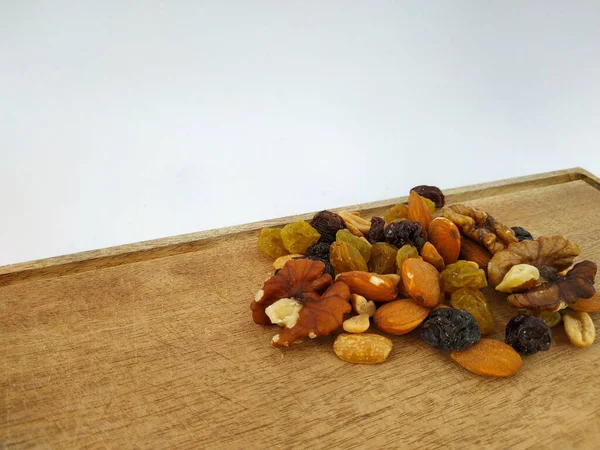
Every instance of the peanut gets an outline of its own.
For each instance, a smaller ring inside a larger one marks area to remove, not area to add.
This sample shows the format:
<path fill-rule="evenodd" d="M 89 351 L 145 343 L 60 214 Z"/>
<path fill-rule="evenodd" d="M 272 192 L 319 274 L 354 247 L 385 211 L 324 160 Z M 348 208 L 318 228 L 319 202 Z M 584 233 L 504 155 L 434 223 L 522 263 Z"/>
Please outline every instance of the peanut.
<path fill-rule="evenodd" d="M 588 313 L 583 311 L 579 311 L 575 312 L 570 312 L 564 315 L 563 318 L 564 327 L 567 335 L 572 344 L 578 347 L 584 348 L 592 345 L 595 339 L 595 335 L 596 335 L 594 323 Z"/>
<path fill-rule="evenodd" d="M 365 333 L 363 334 L 339 334 L 334 343 L 334 351 L 337 356 L 344 361 L 352 363 L 367 364 L 375 364 L 383 362 L 387 359 L 392 349 L 393 344 L 391 340 L 383 336 Z"/>

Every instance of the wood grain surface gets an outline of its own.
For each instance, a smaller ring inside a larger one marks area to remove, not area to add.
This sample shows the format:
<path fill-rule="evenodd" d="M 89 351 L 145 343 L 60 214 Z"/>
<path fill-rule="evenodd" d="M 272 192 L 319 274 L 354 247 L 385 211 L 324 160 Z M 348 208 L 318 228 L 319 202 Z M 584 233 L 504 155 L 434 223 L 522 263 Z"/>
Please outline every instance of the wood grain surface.
<path fill-rule="evenodd" d="M 339 448 L 600 448 L 600 343 L 583 350 L 570 345 L 562 327 L 555 328 L 551 350 L 525 358 L 522 371 L 510 379 L 489 379 L 471 374 L 445 356 L 421 343 L 414 333 L 393 338 L 394 348 L 388 362 L 375 366 L 350 365 L 335 358 L 331 337 L 310 341 L 283 351 L 270 347 L 270 339 L 278 330 L 253 324 L 248 304 L 272 271 L 271 260 L 256 249 L 257 229 L 264 224 L 252 225 L 106 250 L 45 261 L 9 266 L 0 269 L 0 347 L 2 354 L 0 443 L 7 448 Z M 535 235 L 563 234 L 581 246 L 581 257 L 600 263 L 600 193 L 596 177 L 578 169 L 451 191 L 448 199 L 453 202 L 464 201 L 485 209 L 506 224 L 524 226 Z M 487 289 L 496 321 L 495 339 L 504 339 L 504 325 L 514 312 L 500 296 Z M 367 215 L 378 213 L 394 200 L 364 206 Z M 597 328 L 600 324 L 599 313 L 592 315 Z"/>

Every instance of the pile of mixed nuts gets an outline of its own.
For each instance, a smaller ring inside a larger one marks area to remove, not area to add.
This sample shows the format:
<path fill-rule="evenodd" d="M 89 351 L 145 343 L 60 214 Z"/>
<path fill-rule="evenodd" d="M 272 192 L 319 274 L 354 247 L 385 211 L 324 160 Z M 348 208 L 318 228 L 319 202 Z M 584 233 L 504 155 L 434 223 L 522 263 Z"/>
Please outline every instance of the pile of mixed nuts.
<path fill-rule="evenodd" d="M 474 373 L 490 376 L 511 376 L 522 367 L 521 356 L 548 350 L 552 341 L 552 328 L 562 321 L 570 342 L 579 347 L 589 347 L 595 340 L 595 327 L 588 313 L 600 311 L 600 295 L 593 289 L 597 265 L 587 260 L 573 264 L 580 251 L 578 246 L 562 236 L 542 236 L 535 239 L 522 227 L 507 227 L 482 210 L 459 204 L 444 206 L 444 194 L 435 186 L 417 186 L 411 190 L 407 204 L 397 204 L 385 211 L 383 217 L 364 218 L 357 212 L 318 212 L 310 222 L 300 220 L 278 229 L 262 228 L 258 243 L 260 250 L 274 258 L 275 274 L 266 281 L 251 304 L 253 319 L 259 325 L 281 325 L 282 330 L 271 339 L 274 347 L 286 347 L 305 338 L 317 338 L 343 329 L 334 342 L 334 353 L 344 361 L 368 364 L 381 363 L 387 359 L 394 343 L 382 334 L 365 333 L 372 324 L 381 332 L 393 335 L 407 334 L 420 326 L 420 339 L 434 348 L 450 352 L 451 359 Z M 494 332 L 494 320 L 490 305 L 481 289 L 489 285 L 506 294 L 508 302 L 518 309 L 506 326 L 505 342 L 482 337 Z"/>

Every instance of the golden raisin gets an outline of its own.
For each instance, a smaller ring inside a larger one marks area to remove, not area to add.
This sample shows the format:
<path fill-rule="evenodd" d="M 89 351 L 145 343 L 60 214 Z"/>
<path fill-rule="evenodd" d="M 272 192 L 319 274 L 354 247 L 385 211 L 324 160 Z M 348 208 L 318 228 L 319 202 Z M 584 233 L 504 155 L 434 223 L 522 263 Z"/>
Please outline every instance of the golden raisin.
<path fill-rule="evenodd" d="M 291 253 L 295 253 L 304 254 L 308 248 L 317 242 L 321 235 L 309 224 L 303 220 L 298 220 L 298 221 L 285 225 L 281 231 L 281 238 L 286 249 Z"/>
<path fill-rule="evenodd" d="M 492 315 L 487 301 L 483 293 L 476 289 L 470 288 L 461 288 L 451 293 L 451 304 L 453 308 L 464 310 L 471 314 L 478 324 L 482 335 L 490 334 L 494 329 L 494 324 Z"/>

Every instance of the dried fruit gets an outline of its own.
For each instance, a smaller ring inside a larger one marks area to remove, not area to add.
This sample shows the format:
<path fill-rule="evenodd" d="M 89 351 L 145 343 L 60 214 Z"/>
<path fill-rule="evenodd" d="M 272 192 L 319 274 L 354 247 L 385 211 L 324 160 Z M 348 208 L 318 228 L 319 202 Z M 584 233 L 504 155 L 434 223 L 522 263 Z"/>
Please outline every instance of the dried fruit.
<path fill-rule="evenodd" d="M 350 232 L 356 236 L 361 237 L 369 232 L 371 225 L 369 221 L 359 216 L 347 211 L 341 211 L 338 213 L 342 218 L 346 226 Z"/>
<path fill-rule="evenodd" d="M 421 337 L 424 342 L 437 349 L 454 351 L 459 350 L 463 350 L 475 344 L 481 338 L 480 328 L 472 315 L 465 311 L 453 308 L 442 308 L 431 312 L 429 316 L 424 322 L 421 331 Z"/>
<path fill-rule="evenodd" d="M 441 285 L 441 289 L 445 292 L 452 292 L 461 288 L 468 287 L 476 289 L 479 289 L 487 286 L 487 282 L 485 272 L 479 268 L 476 263 L 468 261 L 459 260 L 456 263 L 448 265 L 440 275 Z"/>
<path fill-rule="evenodd" d="M 358 314 L 367 314 L 371 318 L 375 313 L 377 308 L 375 303 L 373 301 L 369 301 L 364 297 L 358 294 L 351 294 L 351 303 L 354 311 Z"/>
<path fill-rule="evenodd" d="M 343 324 L 344 314 L 350 312 L 351 308 L 349 302 L 350 292 L 348 288 L 344 283 L 336 282 L 327 289 L 322 296 L 308 300 L 305 295 L 303 305 L 298 314 L 298 318 L 295 324 L 291 327 L 286 327 L 278 334 L 272 338 L 272 345 L 276 347 L 286 347 L 290 345 L 294 342 L 305 337 L 315 338 L 315 337 L 327 335 L 336 330 Z M 291 261 L 281 270 L 283 271 L 290 265 Z M 314 261 L 313 264 L 319 264 Z"/>
<path fill-rule="evenodd" d="M 532 235 L 525 229 L 521 227 L 517 226 L 516 226 L 511 227 L 511 228 L 515 234 L 515 236 L 519 242 L 525 240 L 534 240 Z"/>
<path fill-rule="evenodd" d="M 538 316 L 542 319 L 547 326 L 551 328 L 557 325 L 562 321 L 562 317 L 560 313 L 557 311 L 541 311 Z"/>
<path fill-rule="evenodd" d="M 381 306 L 376 312 L 374 316 L 374 324 L 380 330 L 386 333 L 397 335 L 402 335 L 408 333 L 413 330 L 425 320 L 429 313 L 429 309 L 421 306 L 409 300 L 396 300 Z"/>
<path fill-rule="evenodd" d="M 505 276 L 501 283 L 497 285 L 495 289 L 501 292 L 509 293 L 516 292 L 521 292 L 531 288 L 539 284 L 540 274 L 538 269 L 534 266 L 526 264 L 520 264 L 513 266 Z"/>
<path fill-rule="evenodd" d="M 325 268 L 324 272 L 329 274 L 333 277 L 336 275 L 330 262 L 330 244 L 323 242 L 318 242 L 307 249 L 303 257 L 314 261 L 319 261 L 325 264 Z"/>
<path fill-rule="evenodd" d="M 281 230 L 273 228 L 266 227 L 261 230 L 258 240 L 258 246 L 261 251 L 270 256 L 274 258 L 280 257 L 289 253 L 287 249 L 284 246 L 281 236 Z"/>
<path fill-rule="evenodd" d="M 511 347 L 503 342 L 484 338 L 470 348 L 462 351 L 458 351 L 451 353 L 451 358 L 464 368 L 476 374 L 485 376 L 502 377 L 512 376 L 518 372 L 522 366 L 522 360 L 519 354 Z"/>
<path fill-rule="evenodd" d="M 419 185 L 411 189 L 411 191 L 414 191 L 421 196 L 426 198 L 434 202 L 436 208 L 440 208 L 444 206 L 445 202 L 444 194 L 442 192 L 438 187 L 434 186 L 423 185 Z"/>
<path fill-rule="evenodd" d="M 281 256 L 274 261 L 273 266 L 276 270 L 283 268 L 283 267 L 289 260 L 301 257 L 303 256 L 300 254 L 290 254 L 288 255 Z"/>
<path fill-rule="evenodd" d="M 444 260 L 440 255 L 436 249 L 430 242 L 426 242 L 421 250 L 421 256 L 423 260 L 434 266 L 436 270 L 440 271 L 444 270 L 445 266 Z"/>
<path fill-rule="evenodd" d="M 419 258 L 419 254 L 417 248 L 409 244 L 406 244 L 399 249 L 396 256 L 396 261 L 397 273 L 401 275 L 402 268 L 404 261 L 410 258 Z"/>
<path fill-rule="evenodd" d="M 396 220 L 406 219 L 408 216 L 408 206 L 404 204 L 396 204 L 387 209 L 384 213 L 383 218 L 386 225 Z"/>
<path fill-rule="evenodd" d="M 318 241 L 321 235 L 311 226 L 303 220 L 298 220 L 298 221 L 288 224 L 281 229 L 281 238 L 286 249 L 291 253 L 299 253 L 304 254 L 307 249 Z"/>
<path fill-rule="evenodd" d="M 493 254 L 506 248 L 509 244 L 518 242 L 512 230 L 483 211 L 461 204 L 448 206 L 443 208 L 442 215 L 455 223 L 460 230 L 468 237 L 487 248 Z"/>
<path fill-rule="evenodd" d="M 574 304 L 570 305 L 571 308 L 578 311 L 591 312 L 596 312 L 600 311 L 600 292 L 596 292 L 592 297 L 586 299 L 582 298 L 578 299 Z"/>
<path fill-rule="evenodd" d="M 330 252 L 330 244 L 325 242 L 318 242 L 307 249 L 304 255 L 305 257 L 310 259 L 325 260 L 329 260 Z"/>
<path fill-rule="evenodd" d="M 453 308 L 464 310 L 471 314 L 478 324 L 482 335 L 487 335 L 493 332 L 494 328 L 494 322 L 489 305 L 484 295 L 478 290 L 470 288 L 462 288 L 451 293 L 451 304 Z"/>
<path fill-rule="evenodd" d="M 265 309 L 277 301 L 285 298 L 294 299 L 304 304 L 318 300 L 323 292 L 332 284 L 332 276 L 323 273 L 325 265 L 320 262 L 304 259 L 290 260 L 277 274 L 269 278 L 264 284 L 262 289 L 258 291 L 254 301 L 250 304 L 255 323 L 263 325 L 271 325 L 271 320 L 265 312 Z"/>
<path fill-rule="evenodd" d="M 384 242 L 385 238 L 384 233 L 385 223 L 384 219 L 380 217 L 375 216 L 371 218 L 371 226 L 366 236 L 367 240 L 372 244 L 379 242 Z"/>
<path fill-rule="evenodd" d="M 366 331 L 370 327 L 369 315 L 364 313 L 352 317 L 348 319 L 343 322 L 343 330 L 350 333 L 362 333 Z"/>
<path fill-rule="evenodd" d="M 386 242 L 378 242 L 373 245 L 371 249 L 371 258 L 368 263 L 369 272 L 372 272 L 382 274 L 396 273 L 396 257 L 398 250 L 398 248 Z"/>
<path fill-rule="evenodd" d="M 409 196 L 408 205 L 408 214 L 407 216 L 409 220 L 421 223 L 424 230 L 428 230 L 430 224 L 432 220 L 432 215 L 422 197 L 418 195 L 415 191 L 411 191 Z"/>
<path fill-rule="evenodd" d="M 421 197 L 430 213 L 433 215 L 435 212 L 436 207 L 435 206 L 435 202 L 427 198 L 421 196 Z"/>
<path fill-rule="evenodd" d="M 519 293 L 513 294 L 508 297 L 508 301 L 515 306 L 538 310 L 556 311 L 576 302 L 581 298 L 590 298 L 594 293 L 594 279 L 596 274 L 597 268 L 596 264 L 587 260 L 577 264 L 563 277 L 559 276 L 556 272 L 546 272 L 552 274 L 552 278 L 546 278 L 546 281 L 538 287 L 523 293 Z"/>
<path fill-rule="evenodd" d="M 375 364 L 383 362 L 387 359 L 392 349 L 393 345 L 392 341 L 386 337 L 375 334 L 362 333 L 364 334 L 340 334 L 336 339 L 333 346 L 335 354 L 344 361 L 352 363 L 369 364 Z"/>
<path fill-rule="evenodd" d="M 365 262 L 368 262 L 371 256 L 371 249 L 372 245 L 364 238 L 360 238 L 354 235 L 347 229 L 341 229 L 336 234 L 336 242 L 345 242 L 355 247 L 361 254 Z"/>
<path fill-rule="evenodd" d="M 420 250 L 427 240 L 427 236 L 422 226 L 419 222 L 415 222 L 408 220 L 404 220 L 399 222 L 393 222 L 386 226 L 384 230 L 384 234 L 387 242 L 399 248 L 407 244 L 413 245 Z"/>
<path fill-rule="evenodd" d="M 337 274 L 354 270 L 367 271 L 368 269 L 366 262 L 360 252 L 353 246 L 345 242 L 334 242 L 330 247 L 330 261 Z"/>
<path fill-rule="evenodd" d="M 345 228 L 345 223 L 341 216 L 331 211 L 324 210 L 316 214 L 309 224 L 321 235 L 320 242 L 331 244 L 335 241 L 338 230 Z"/>
<path fill-rule="evenodd" d="M 496 286 L 501 282 L 512 266 L 519 264 L 528 264 L 537 267 L 544 278 L 548 272 L 556 272 L 564 270 L 571 266 L 575 257 L 579 255 L 579 247 L 562 236 L 542 236 L 534 241 L 524 241 L 512 244 L 505 250 L 499 252 L 493 256 L 488 265 L 488 276 L 490 285 Z"/>
<path fill-rule="evenodd" d="M 414 258 L 409 258 L 402 264 L 402 279 L 403 285 L 407 292 L 414 301 L 422 306 L 430 308 L 436 305 L 440 298 L 440 293 L 439 274 L 435 268 L 430 264 L 422 260 Z"/>
<path fill-rule="evenodd" d="M 587 312 L 579 311 L 575 312 L 568 312 L 563 317 L 564 328 L 569 339 L 575 346 L 583 348 L 591 346 L 594 342 L 596 333 L 594 323 Z"/>
<path fill-rule="evenodd" d="M 442 217 L 439 217 L 432 220 L 429 227 L 429 239 L 443 259 L 445 264 L 455 263 L 458 258 L 461 247 L 461 239 L 459 230 L 453 222 L 446 218 Z"/>
<path fill-rule="evenodd" d="M 517 315 L 510 320 L 506 327 L 505 342 L 512 347 L 519 353 L 525 355 L 531 355 L 541 351 L 546 351 L 550 348 L 552 341 L 552 333 L 550 327 L 547 326 L 541 318 L 533 315 Z"/>
<path fill-rule="evenodd" d="M 359 294 L 369 300 L 384 302 L 394 300 L 397 295 L 397 287 L 400 277 L 395 274 L 382 275 L 363 271 L 351 271 L 338 274 L 335 281 L 341 281 L 348 285 L 352 293 Z"/>
<path fill-rule="evenodd" d="M 475 262 L 482 269 L 487 272 L 487 268 L 488 264 L 492 257 L 492 254 L 488 250 L 476 243 L 470 239 L 466 238 L 461 238 L 460 255 L 459 253 L 460 259 Z"/>

